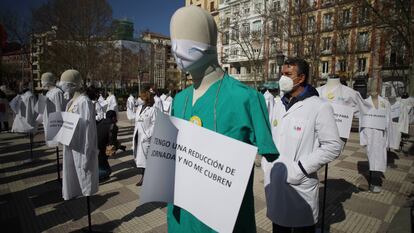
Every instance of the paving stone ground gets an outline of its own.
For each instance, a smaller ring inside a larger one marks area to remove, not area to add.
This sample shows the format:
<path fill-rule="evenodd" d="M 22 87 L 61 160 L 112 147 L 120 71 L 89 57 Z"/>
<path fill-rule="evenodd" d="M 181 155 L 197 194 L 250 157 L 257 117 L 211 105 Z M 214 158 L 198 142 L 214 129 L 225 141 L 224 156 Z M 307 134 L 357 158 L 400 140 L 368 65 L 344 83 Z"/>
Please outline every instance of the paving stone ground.
<path fill-rule="evenodd" d="M 34 139 L 33 155 L 35 159 L 32 163 L 23 163 L 30 155 L 29 139 L 23 135 L 8 133 L 0 133 L 0 218 L 1 232 L 79 232 L 88 225 L 85 197 L 63 202 L 60 185 L 57 180 L 55 148 L 47 148 L 44 143 L 43 134 L 39 132 Z M 414 153 L 410 152 L 412 143 L 407 143 L 402 152 L 390 151 L 388 155 L 389 166 L 383 182 L 383 190 L 379 195 L 367 192 L 368 165 L 365 150 L 359 144 L 358 134 L 352 133 L 340 157 L 329 165 L 328 180 L 324 182 L 324 169 L 320 169 L 319 176 L 321 181 L 320 198 L 322 204 L 324 183 L 328 185 L 325 221 L 325 232 L 388 232 L 389 226 L 401 209 L 409 207 L 411 196 L 414 192 Z M 147 204 L 143 206 L 138 206 L 140 189 L 136 185 L 141 171 L 135 168 L 132 158 L 131 143 L 133 128 L 130 123 L 123 118 L 121 113 L 119 139 L 128 147 L 127 151 L 118 153 L 110 162 L 113 172 L 110 179 L 100 184 L 99 192 L 91 198 L 92 220 L 94 230 L 105 232 L 150 232 L 157 233 L 167 232 L 165 204 Z M 266 217 L 266 205 L 263 184 L 263 171 L 259 168 L 255 168 L 254 190 L 257 232 L 271 232 L 271 223 Z M 62 156 L 60 149 L 60 161 Z"/>

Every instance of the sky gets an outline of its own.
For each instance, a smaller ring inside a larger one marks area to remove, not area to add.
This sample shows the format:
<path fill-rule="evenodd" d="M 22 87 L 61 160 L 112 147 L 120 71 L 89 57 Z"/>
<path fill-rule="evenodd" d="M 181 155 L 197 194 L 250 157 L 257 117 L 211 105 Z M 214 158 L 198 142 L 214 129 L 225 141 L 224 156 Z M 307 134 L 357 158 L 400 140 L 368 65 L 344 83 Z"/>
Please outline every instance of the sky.
<path fill-rule="evenodd" d="M 107 0 L 112 7 L 113 13 L 113 18 L 118 19 L 127 19 L 134 22 L 135 36 L 136 36 L 142 31 L 148 29 L 153 32 L 161 33 L 169 37 L 169 25 L 172 14 L 179 8 L 185 5 L 185 0 Z M 18 14 L 24 17 L 30 16 L 31 9 L 39 6 L 47 0 L 0 0 L 0 7 L 1 11 L 5 10 L 13 12 L 18 12 Z"/>

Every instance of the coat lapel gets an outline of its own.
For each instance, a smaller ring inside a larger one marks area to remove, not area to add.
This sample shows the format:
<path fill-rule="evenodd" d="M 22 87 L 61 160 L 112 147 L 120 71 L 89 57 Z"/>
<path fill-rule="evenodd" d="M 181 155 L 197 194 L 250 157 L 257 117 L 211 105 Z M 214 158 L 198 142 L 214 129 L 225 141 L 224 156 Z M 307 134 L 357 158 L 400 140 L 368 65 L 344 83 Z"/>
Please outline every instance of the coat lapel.
<path fill-rule="evenodd" d="M 292 106 L 289 109 L 289 110 L 282 115 L 282 118 L 285 117 L 291 113 L 295 111 L 303 106 L 303 101 L 303 100 L 296 103 Z"/>

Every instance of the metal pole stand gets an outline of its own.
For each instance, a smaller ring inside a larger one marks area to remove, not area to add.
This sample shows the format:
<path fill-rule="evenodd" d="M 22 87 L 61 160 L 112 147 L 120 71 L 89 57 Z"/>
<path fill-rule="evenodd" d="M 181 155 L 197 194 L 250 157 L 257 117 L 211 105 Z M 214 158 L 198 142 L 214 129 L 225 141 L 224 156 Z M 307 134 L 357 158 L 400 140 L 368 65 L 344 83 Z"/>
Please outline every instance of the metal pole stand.
<path fill-rule="evenodd" d="M 325 216 L 326 202 L 327 186 L 328 170 L 328 164 L 326 164 L 325 167 L 325 176 L 324 181 L 325 179 L 324 190 L 323 198 L 322 211 L 322 216 L 321 229 L 321 233 L 324 233 L 325 227 Z"/>
<path fill-rule="evenodd" d="M 29 133 L 30 147 L 30 158 L 32 162 L 33 160 L 33 133 Z"/>
<path fill-rule="evenodd" d="M 56 154 L 57 170 L 57 180 L 60 184 L 62 182 L 60 174 L 60 167 L 59 152 L 59 148 L 60 147 L 56 146 Z"/>

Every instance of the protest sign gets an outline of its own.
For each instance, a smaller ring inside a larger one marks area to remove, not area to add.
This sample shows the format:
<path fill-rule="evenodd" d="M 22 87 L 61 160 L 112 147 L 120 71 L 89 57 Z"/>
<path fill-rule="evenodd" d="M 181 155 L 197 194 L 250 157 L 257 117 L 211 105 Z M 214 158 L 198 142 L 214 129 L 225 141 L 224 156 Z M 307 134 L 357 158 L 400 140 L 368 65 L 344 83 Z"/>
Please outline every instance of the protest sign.
<path fill-rule="evenodd" d="M 157 117 L 149 151 L 145 178 L 141 194 L 141 202 L 160 201 L 170 200 L 169 202 L 188 211 L 207 225 L 219 232 L 232 232 L 234 227 L 251 172 L 257 151 L 256 147 L 250 145 L 174 117 L 170 117 L 159 112 Z M 167 180 L 172 183 L 152 183 L 158 178 L 150 177 L 155 175 Z M 156 199 L 156 192 L 169 194 L 161 199 Z"/>
<path fill-rule="evenodd" d="M 386 111 L 383 109 L 379 109 L 371 108 L 367 113 L 363 113 L 361 117 L 361 127 L 377 129 L 384 130 L 386 127 Z"/>
<path fill-rule="evenodd" d="M 74 134 L 77 125 L 79 121 L 79 115 L 77 114 L 66 112 L 54 112 L 50 114 L 48 119 L 49 123 L 47 126 L 47 141 L 56 141 L 61 143 L 61 144 L 69 146 Z"/>
<path fill-rule="evenodd" d="M 341 138 L 349 138 L 354 112 L 353 108 L 343 105 L 332 103 L 330 104 L 332 105 L 334 112 L 334 117 L 338 128 L 339 134 Z"/>

